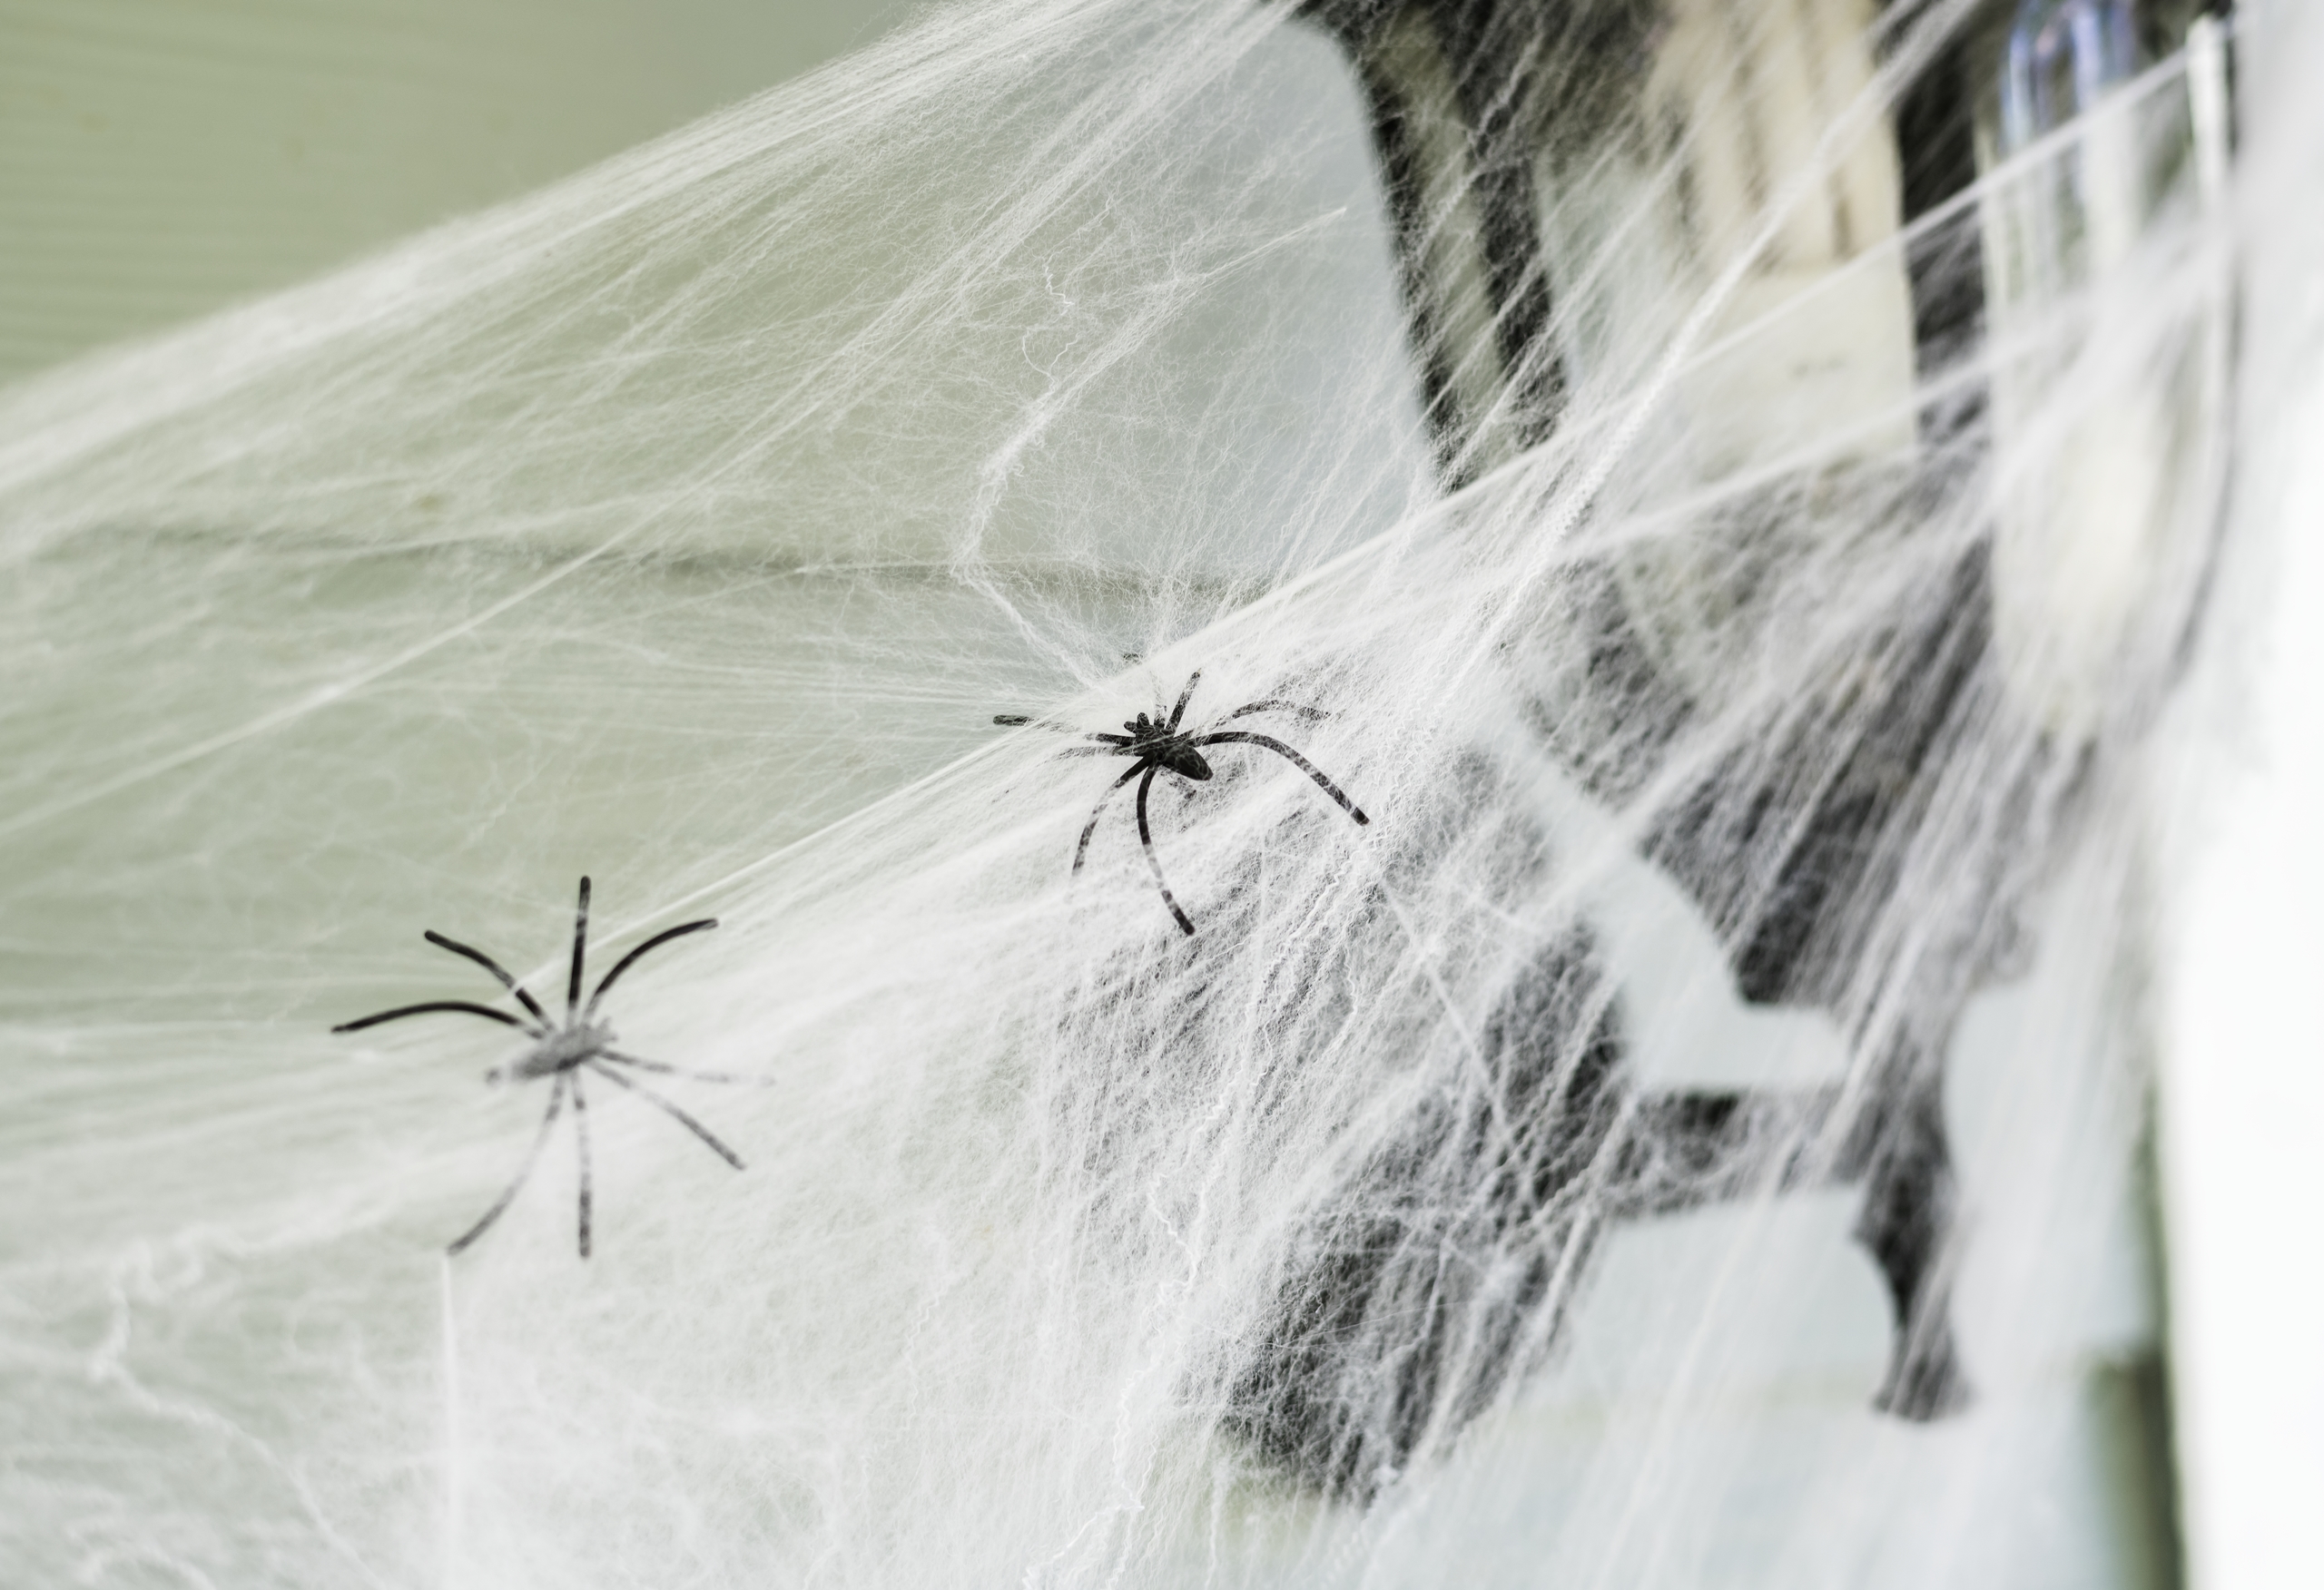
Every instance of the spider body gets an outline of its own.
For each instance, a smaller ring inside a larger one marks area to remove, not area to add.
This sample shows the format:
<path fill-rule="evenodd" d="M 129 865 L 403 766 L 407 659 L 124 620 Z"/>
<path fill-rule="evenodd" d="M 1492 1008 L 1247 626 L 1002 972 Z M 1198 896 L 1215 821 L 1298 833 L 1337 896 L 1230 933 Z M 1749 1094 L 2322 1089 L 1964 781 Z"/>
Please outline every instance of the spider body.
<path fill-rule="evenodd" d="M 523 1081 L 566 1073 L 610 1055 L 615 1035 L 608 1025 L 584 1021 L 574 1025 L 554 1028 L 527 1053 L 487 1073 L 487 1082 L 497 1084 Z"/>
<path fill-rule="evenodd" d="M 1071 748 L 1066 755 L 1127 756 L 1133 762 L 1102 795 L 1080 834 L 1071 870 L 1079 873 L 1106 805 L 1123 787 L 1137 780 L 1136 819 L 1142 849 L 1166 907 L 1183 933 L 1192 937 L 1196 927 L 1170 891 L 1153 846 L 1148 812 L 1148 798 L 1156 777 L 1164 770 L 1199 783 L 1215 776 L 1203 750 L 1224 744 L 1248 744 L 1273 751 L 1300 769 L 1358 825 L 1368 825 L 1370 819 L 1326 776 L 1293 748 L 1269 736 L 1239 730 L 1215 729 L 1202 732 L 1183 731 L 1180 727 L 1201 675 L 1196 670 L 1167 716 L 1151 717 L 1144 712 L 1123 723 L 1124 734 L 1091 733 L 1085 737 L 1091 744 Z M 1289 712 L 1315 721 L 1327 715 L 1317 708 L 1270 698 L 1244 705 L 1226 714 L 1221 722 L 1271 711 Z M 1024 715 L 1003 714 L 993 719 L 1000 726 L 1025 726 L 1035 721 Z"/>
<path fill-rule="evenodd" d="M 693 1116 L 627 1073 L 645 1072 L 728 1083 L 743 1079 L 712 1073 L 690 1071 L 620 1053 L 612 1026 L 596 1017 L 598 1005 L 617 979 L 648 953 L 677 937 L 716 928 L 715 918 L 699 919 L 665 930 L 634 947 L 599 981 L 585 1004 L 582 999 L 591 884 L 586 876 L 580 881 L 565 1014 L 554 1019 L 513 976 L 484 952 L 428 929 L 426 941 L 481 966 L 514 995 L 525 1016 L 468 1001 L 433 1001 L 394 1008 L 334 1026 L 333 1033 L 349 1033 L 423 1013 L 449 1012 L 478 1016 L 523 1031 L 533 1042 L 523 1054 L 487 1071 L 485 1080 L 493 1085 L 550 1079 L 550 1098 L 533 1145 L 517 1174 L 481 1218 L 448 1248 L 456 1256 L 481 1237 L 509 1206 L 534 1168 L 569 1097 L 573 1108 L 579 1167 L 577 1246 L 583 1259 L 592 1252 L 592 1189 L 584 1075 L 617 1085 L 663 1110 L 736 1170 L 744 1168 L 741 1159 Z"/>
<path fill-rule="evenodd" d="M 1149 719 L 1143 712 L 1135 720 L 1124 721 L 1125 735 L 1092 735 L 1093 739 L 1116 746 L 1121 754 L 1134 756 L 1192 780 L 1206 781 L 1215 775 L 1193 737 L 1175 731 L 1175 717 L 1169 724 Z"/>

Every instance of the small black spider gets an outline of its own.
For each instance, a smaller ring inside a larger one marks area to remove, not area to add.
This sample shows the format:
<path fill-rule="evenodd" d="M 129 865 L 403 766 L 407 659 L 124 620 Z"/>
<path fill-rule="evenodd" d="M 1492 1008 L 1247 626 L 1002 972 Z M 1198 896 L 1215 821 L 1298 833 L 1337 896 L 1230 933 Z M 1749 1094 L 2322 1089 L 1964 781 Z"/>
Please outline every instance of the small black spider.
<path fill-rule="evenodd" d="M 1166 907 L 1187 936 L 1196 931 L 1190 918 L 1177 903 L 1165 879 L 1151 839 L 1147 808 L 1149 791 L 1157 774 L 1166 770 L 1193 781 L 1207 781 L 1214 774 L 1201 749 L 1225 743 L 1250 743 L 1276 752 L 1305 772 L 1361 826 L 1371 820 L 1325 775 L 1292 748 L 1268 736 L 1242 731 L 1216 730 L 1204 733 L 1181 733 L 1178 728 L 1201 675 L 1195 672 L 1166 720 L 1157 721 L 1142 712 L 1123 725 L 1126 734 L 1091 733 L 1084 737 L 1098 744 L 1068 750 L 1065 755 L 1122 755 L 1136 760 L 1100 798 L 1079 838 L 1072 869 L 1078 876 L 1106 805 L 1121 788 L 1140 776 L 1136 806 L 1139 839 Z M 1271 698 L 1245 705 L 1226 715 L 1221 722 L 1267 711 L 1287 711 L 1315 722 L 1328 715 L 1317 708 Z M 993 722 L 1004 726 L 1026 726 L 1036 721 L 1027 715 L 1001 714 Z"/>
<path fill-rule="evenodd" d="M 611 1027 L 595 1019 L 598 1005 L 618 978 L 646 954 L 675 938 L 719 926 L 714 918 L 693 921 L 663 931 L 629 950 L 601 979 L 585 1005 L 581 1000 L 591 886 L 586 876 L 580 880 L 566 1014 L 555 1021 L 509 972 L 483 952 L 428 929 L 423 936 L 429 943 L 477 963 L 508 988 L 531 1017 L 529 1021 L 489 1006 L 465 1001 L 435 1001 L 398 1007 L 334 1026 L 332 1033 L 350 1033 L 415 1015 L 435 1012 L 464 1012 L 520 1029 L 535 1041 L 528 1052 L 486 1073 L 488 1084 L 553 1078 L 547 1110 L 532 1146 L 517 1175 L 479 1220 L 448 1246 L 455 1257 L 480 1238 L 508 1207 L 534 1169 L 569 1094 L 574 1109 L 579 1164 L 578 1251 L 585 1260 L 590 1255 L 592 1196 L 586 1104 L 581 1074 L 585 1069 L 659 1106 L 738 1171 L 744 1162 L 688 1113 L 614 1066 L 718 1082 L 744 1080 L 719 1074 L 690 1071 L 616 1052 Z"/>

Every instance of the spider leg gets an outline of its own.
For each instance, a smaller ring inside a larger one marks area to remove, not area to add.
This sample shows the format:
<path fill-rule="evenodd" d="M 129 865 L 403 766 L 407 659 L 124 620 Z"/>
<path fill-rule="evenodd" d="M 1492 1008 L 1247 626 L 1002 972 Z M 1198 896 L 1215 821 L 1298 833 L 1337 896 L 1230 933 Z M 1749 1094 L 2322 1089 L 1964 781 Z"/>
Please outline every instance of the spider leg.
<path fill-rule="evenodd" d="M 423 937 L 429 943 L 470 960 L 483 967 L 513 992 L 519 1003 L 538 1020 L 545 1024 L 548 1021 L 546 1012 L 512 975 L 491 957 L 474 947 L 430 930 L 424 930 Z"/>
<path fill-rule="evenodd" d="M 1167 727 L 1173 733 L 1177 731 L 1201 676 L 1201 670 L 1196 670 L 1190 676 L 1168 719 Z"/>
<path fill-rule="evenodd" d="M 569 1022 L 580 1003 L 591 889 L 590 878 L 585 875 L 580 880 L 574 943 L 570 969 L 566 1014 Z"/>
<path fill-rule="evenodd" d="M 1034 727 L 1058 733 L 1072 735 L 1080 732 L 1068 725 L 1047 719 L 1036 718 L 1021 714 L 1000 714 L 993 718 L 995 725 L 1011 727 Z M 1088 734 L 1081 737 L 1119 745 L 1130 743 L 1127 736 L 1108 734 Z"/>
<path fill-rule="evenodd" d="M 598 983 L 583 1013 L 584 1021 L 593 1015 L 598 1004 L 619 977 L 646 954 L 662 945 L 683 936 L 716 928 L 718 923 L 716 918 L 705 918 L 684 924 L 665 930 L 649 938 L 627 952 Z"/>
<path fill-rule="evenodd" d="M 1163 900 L 1179 927 L 1188 937 L 1195 934 L 1195 927 L 1187 914 L 1177 904 L 1165 878 L 1151 839 L 1147 815 L 1147 800 L 1155 778 L 1160 770 L 1157 765 L 1149 769 L 1138 789 L 1137 800 L 1137 820 L 1143 852 L 1153 872 Z"/>
<path fill-rule="evenodd" d="M 1128 736 L 1106 733 L 1090 733 L 1084 738 L 1097 743 L 1069 747 L 1061 750 L 1055 754 L 1063 757 L 1093 757 L 1125 753 L 1133 741 Z"/>
<path fill-rule="evenodd" d="M 561 1074 L 554 1080 L 551 1098 L 536 1139 L 518 1173 L 483 1216 L 470 1228 L 448 1247 L 448 1256 L 456 1257 L 483 1235 L 506 1211 L 536 1166 L 562 1108 L 566 1078 Z"/>
<path fill-rule="evenodd" d="M 681 1068 L 663 1063 L 647 1060 L 623 1053 L 607 1050 L 599 1053 L 595 1059 L 632 1066 L 653 1073 L 723 1084 L 739 1085 L 763 1084 L 766 1079 Z"/>
<path fill-rule="evenodd" d="M 570 1075 L 572 1095 L 576 1117 L 576 1144 L 579 1174 L 577 1212 L 577 1241 L 579 1256 L 586 1261 L 591 1254 L 592 1183 L 586 1101 L 578 1071 Z"/>
<path fill-rule="evenodd" d="M 688 1113 L 654 1091 L 595 1060 L 583 1063 L 598 1075 L 635 1094 L 665 1111 L 738 1171 L 746 1168 L 740 1157 Z"/>
<path fill-rule="evenodd" d="M 334 1034 L 350 1033 L 414 1015 L 435 1012 L 457 1012 L 476 1015 L 525 1031 L 535 1037 L 545 1036 L 545 1029 L 535 1028 L 508 1013 L 467 1001 L 432 1001 L 391 1009 L 336 1026 L 330 1030 Z"/>
<path fill-rule="evenodd" d="M 1199 746 L 1219 743 L 1251 743 L 1272 751 L 1287 759 L 1307 775 L 1360 825 L 1368 825 L 1370 820 L 1330 779 L 1295 751 L 1280 741 L 1266 736 L 1241 731 L 1223 731 L 1199 737 L 1193 742 Z"/>
<path fill-rule="evenodd" d="M 1152 764 L 1141 760 L 1128 770 L 1109 787 L 1093 810 L 1078 840 L 1071 871 L 1077 875 L 1084 864 L 1087 850 L 1105 807 L 1119 790 Z"/>
<path fill-rule="evenodd" d="M 1286 700 L 1271 698 L 1245 705 L 1227 714 L 1226 721 L 1263 712 L 1280 710 L 1293 712 L 1311 721 L 1322 721 L 1330 714 L 1319 708 Z"/>

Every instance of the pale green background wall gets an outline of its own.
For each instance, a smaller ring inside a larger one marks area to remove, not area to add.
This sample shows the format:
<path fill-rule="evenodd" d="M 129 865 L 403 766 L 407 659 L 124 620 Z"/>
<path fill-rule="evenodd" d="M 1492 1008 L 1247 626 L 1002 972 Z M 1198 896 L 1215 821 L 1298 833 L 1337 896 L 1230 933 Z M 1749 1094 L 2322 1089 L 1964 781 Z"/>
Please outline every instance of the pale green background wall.
<path fill-rule="evenodd" d="M 437 221 L 521 192 L 803 71 L 879 34 L 917 8 L 912 0 L 0 0 L 0 381 L 304 278 Z"/>

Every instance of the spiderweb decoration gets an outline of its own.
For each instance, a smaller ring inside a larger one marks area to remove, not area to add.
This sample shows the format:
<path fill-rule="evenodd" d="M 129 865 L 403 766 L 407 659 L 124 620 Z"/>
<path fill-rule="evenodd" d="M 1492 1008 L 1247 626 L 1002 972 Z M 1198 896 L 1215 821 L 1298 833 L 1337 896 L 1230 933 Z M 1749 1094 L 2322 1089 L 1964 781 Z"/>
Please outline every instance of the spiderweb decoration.
<path fill-rule="evenodd" d="M 2230 29 L 2150 5 L 2100 101 L 2076 105 L 2039 4 L 1315 7 L 1028 0 L 961 9 L 569 182 L 317 282 L 0 396 L 0 919 L 5 922 L 0 1560 L 14 1583 L 125 1585 L 1817 1585 L 2102 1582 L 2122 1536 L 2089 1366 L 2152 1350 L 2133 1187 L 2159 814 L 2232 578 L 2233 351 L 2239 250 L 2307 246 L 2252 196 L 2316 156 L 2297 104 L 2228 136 Z M 591 1094 L 595 1251 L 575 1253 L 576 1163 L 553 1143 L 486 1241 L 448 1260 L 542 1119 L 497 1026 L 414 1020 L 331 1036 L 360 1012 L 499 991 L 419 941 L 438 930 L 554 988 L 586 872 L 596 966 L 691 918 L 722 925 L 625 976 L 622 1039 L 743 1086 L 653 1079 L 747 1164 L 739 1174 L 635 1098 Z M 1119 807 L 1074 869 L 1077 832 L 1120 763 L 1059 753 L 1170 704 L 1199 669 L 1195 723 L 1266 700 L 1314 710 L 1266 722 L 1371 820 L 1362 827 L 1280 756 L 1217 754 L 1203 782 L 1164 770 L 1143 806 L 1176 905 L 1167 910 Z"/>

